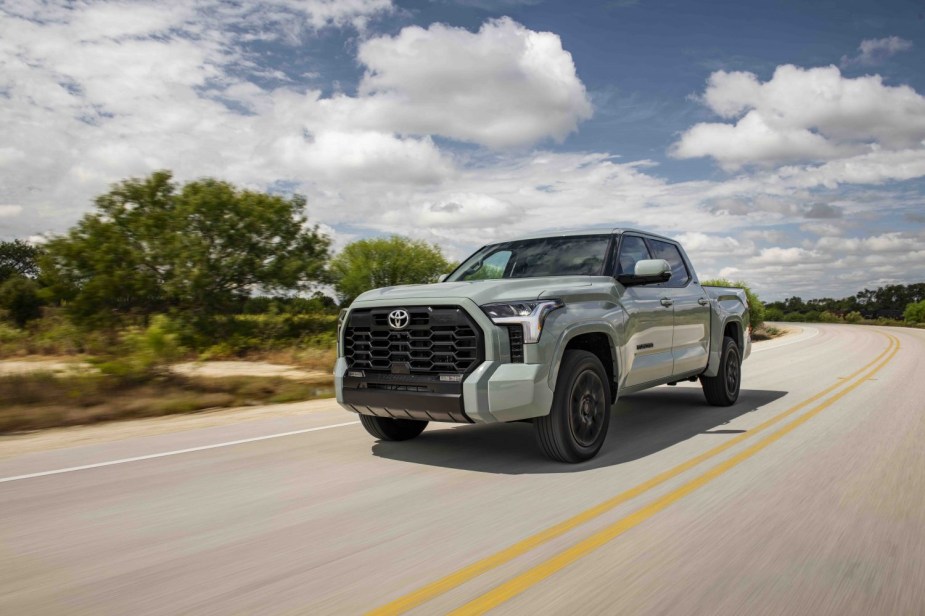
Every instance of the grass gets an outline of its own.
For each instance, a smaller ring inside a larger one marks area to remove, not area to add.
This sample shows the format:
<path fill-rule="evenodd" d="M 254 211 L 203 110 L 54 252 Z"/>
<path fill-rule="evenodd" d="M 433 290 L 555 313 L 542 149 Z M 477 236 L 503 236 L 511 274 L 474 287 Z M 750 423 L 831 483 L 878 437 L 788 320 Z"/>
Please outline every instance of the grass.
<path fill-rule="evenodd" d="M 265 351 L 254 351 L 245 355 L 244 359 L 252 361 L 265 361 L 270 363 L 290 365 L 307 370 L 317 370 L 332 374 L 337 357 L 336 345 L 327 347 L 308 347 L 302 348 L 294 347 Z M 209 359 L 242 359 L 242 357 L 231 355 L 226 357 L 214 356 Z"/>
<path fill-rule="evenodd" d="M 752 341 L 761 341 L 768 340 L 779 337 L 785 334 L 786 331 L 774 326 L 763 324 L 752 330 L 751 336 Z"/>
<path fill-rule="evenodd" d="M 307 384 L 289 379 L 260 377 L 196 378 L 167 375 L 145 382 L 133 382 L 105 375 L 58 376 L 44 373 L 0 377 L 0 434 L 131 418 L 150 417 L 201 411 L 206 409 L 299 401 L 332 396 L 332 385 Z"/>

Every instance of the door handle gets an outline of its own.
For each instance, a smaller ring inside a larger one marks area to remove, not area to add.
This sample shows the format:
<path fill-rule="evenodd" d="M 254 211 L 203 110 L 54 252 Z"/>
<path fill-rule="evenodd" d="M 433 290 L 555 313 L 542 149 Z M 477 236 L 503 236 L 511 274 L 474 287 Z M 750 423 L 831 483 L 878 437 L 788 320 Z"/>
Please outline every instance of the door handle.
<path fill-rule="evenodd" d="M 709 300 L 708 300 L 705 298 L 701 298 L 698 300 L 698 304 L 702 306 L 706 306 L 709 304 Z"/>
<path fill-rule="evenodd" d="M 662 306 L 668 307 L 672 306 L 674 302 L 669 298 L 662 298 L 661 297 L 660 302 Z"/>

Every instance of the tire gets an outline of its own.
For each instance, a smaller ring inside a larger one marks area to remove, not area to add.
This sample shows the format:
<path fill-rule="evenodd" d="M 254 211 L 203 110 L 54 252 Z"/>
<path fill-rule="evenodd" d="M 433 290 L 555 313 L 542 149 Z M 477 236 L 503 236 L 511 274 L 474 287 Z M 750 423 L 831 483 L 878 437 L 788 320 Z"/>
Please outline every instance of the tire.
<path fill-rule="evenodd" d="M 724 338 L 720 364 L 718 374 L 714 377 L 701 376 L 700 379 L 705 398 L 710 405 L 723 407 L 732 405 L 736 402 L 739 395 L 741 379 L 741 355 L 736 341 L 728 336 Z"/>
<path fill-rule="evenodd" d="M 551 410 L 549 414 L 535 419 L 534 423 L 540 447 L 547 456 L 554 460 L 569 463 L 577 463 L 593 458 L 600 450 L 606 438 L 610 419 L 610 396 L 608 379 L 602 363 L 596 355 L 582 350 L 566 350 L 559 372 Z"/>
<path fill-rule="evenodd" d="M 385 418 L 376 416 L 360 415 L 360 419 L 361 423 L 368 433 L 377 438 L 384 441 L 402 441 L 414 438 L 421 434 L 427 425 L 427 421 L 418 420 Z"/>

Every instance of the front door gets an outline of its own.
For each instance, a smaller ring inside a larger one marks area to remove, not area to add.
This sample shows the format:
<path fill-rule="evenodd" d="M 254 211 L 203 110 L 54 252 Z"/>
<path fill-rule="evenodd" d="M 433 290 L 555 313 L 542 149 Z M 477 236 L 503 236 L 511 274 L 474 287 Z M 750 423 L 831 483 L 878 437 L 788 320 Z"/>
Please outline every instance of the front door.
<path fill-rule="evenodd" d="M 673 366 L 672 345 L 674 318 L 674 311 L 670 301 L 664 301 L 664 290 L 655 284 L 627 287 L 620 300 L 627 314 L 627 321 L 625 325 L 626 343 L 623 360 L 626 376 L 624 387 L 639 385 L 671 377 Z M 633 273 L 637 261 L 653 258 L 644 239 L 640 236 L 624 235 L 621 241 L 616 274 Z"/>

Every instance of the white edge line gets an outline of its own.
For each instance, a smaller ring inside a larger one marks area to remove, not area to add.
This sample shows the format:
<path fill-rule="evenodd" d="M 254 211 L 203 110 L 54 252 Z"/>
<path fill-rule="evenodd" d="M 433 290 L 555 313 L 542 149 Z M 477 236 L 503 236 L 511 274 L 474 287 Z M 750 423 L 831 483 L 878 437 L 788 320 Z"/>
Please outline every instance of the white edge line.
<path fill-rule="evenodd" d="M 241 444 L 277 438 L 358 424 L 359 420 L 342 423 L 262 436 L 202 446 L 147 455 L 120 459 L 104 462 L 22 475 L 0 478 L 0 483 L 40 477 L 109 466 L 170 456 L 231 446 Z"/>

